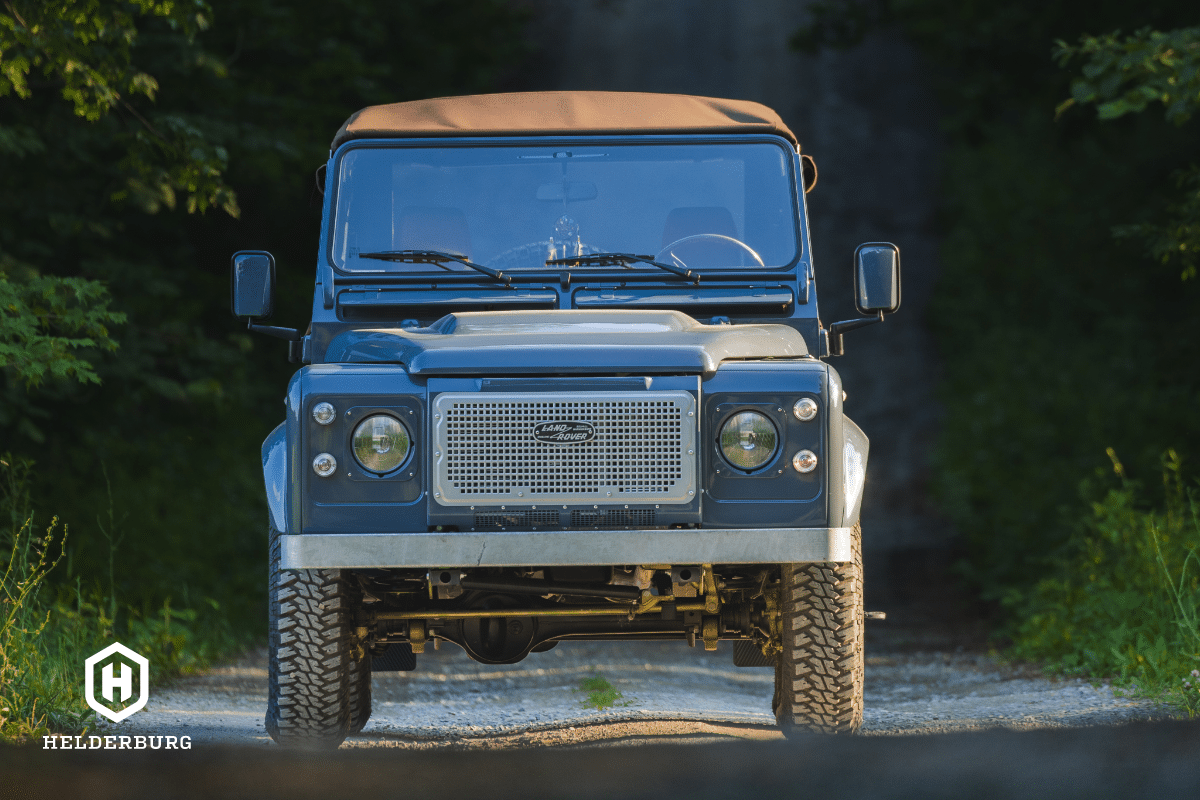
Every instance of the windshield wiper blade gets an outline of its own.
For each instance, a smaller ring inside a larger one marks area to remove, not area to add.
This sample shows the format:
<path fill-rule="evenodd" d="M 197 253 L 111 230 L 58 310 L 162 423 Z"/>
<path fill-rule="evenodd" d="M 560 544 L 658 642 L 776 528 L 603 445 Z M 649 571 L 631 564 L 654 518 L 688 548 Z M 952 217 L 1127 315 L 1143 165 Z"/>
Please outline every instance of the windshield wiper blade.
<path fill-rule="evenodd" d="M 598 266 L 628 266 L 633 263 L 644 263 L 677 275 L 699 285 L 701 276 L 697 273 L 677 266 L 656 261 L 653 256 L 624 253 L 598 253 L 550 260 L 546 261 L 545 265 L 556 265 L 579 266 L 587 265 Z"/>
<path fill-rule="evenodd" d="M 394 250 L 363 253 L 359 253 L 357 257 L 405 263 L 425 263 L 443 266 L 447 262 L 459 263 L 486 275 L 506 285 L 511 286 L 511 277 L 500 271 L 470 261 L 460 255 L 432 250 Z"/>

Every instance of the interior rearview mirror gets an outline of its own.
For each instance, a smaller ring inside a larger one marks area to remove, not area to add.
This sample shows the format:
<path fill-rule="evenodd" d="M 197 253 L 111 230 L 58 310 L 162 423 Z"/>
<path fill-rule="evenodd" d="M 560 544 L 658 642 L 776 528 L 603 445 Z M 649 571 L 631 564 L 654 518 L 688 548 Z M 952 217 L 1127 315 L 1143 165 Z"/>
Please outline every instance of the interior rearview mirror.
<path fill-rule="evenodd" d="M 579 201 L 596 199 L 598 195 L 598 188 L 593 182 L 575 181 L 561 181 L 550 183 L 542 184 L 537 188 L 536 199 L 543 201 Z"/>
<path fill-rule="evenodd" d="M 879 313 L 890 314 L 898 309 L 901 301 L 900 280 L 900 259 L 898 246 L 890 243 L 867 243 L 859 246 L 855 252 L 855 268 L 854 272 L 855 304 L 859 314 L 872 315 Z"/>
<path fill-rule="evenodd" d="M 275 291 L 275 277 L 276 271 L 274 258 L 270 253 L 263 251 L 239 251 L 231 257 L 231 305 L 234 316 L 261 319 L 270 317 L 273 311 Z"/>

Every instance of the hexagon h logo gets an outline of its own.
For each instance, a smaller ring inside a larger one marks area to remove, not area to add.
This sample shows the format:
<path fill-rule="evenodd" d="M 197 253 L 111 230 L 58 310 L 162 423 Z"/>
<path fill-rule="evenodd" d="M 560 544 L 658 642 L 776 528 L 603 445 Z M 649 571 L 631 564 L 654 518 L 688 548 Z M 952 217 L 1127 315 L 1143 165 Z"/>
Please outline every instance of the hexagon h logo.
<path fill-rule="evenodd" d="M 117 642 L 94 654 L 85 661 L 85 698 L 88 705 L 99 714 L 115 722 L 120 722 L 143 708 L 149 699 L 149 660 L 129 648 Z M 134 703 L 118 711 L 114 711 L 96 696 L 95 678 L 96 666 L 113 654 L 119 654 L 120 658 L 104 665 L 102 672 L 102 698 L 110 703 L 124 702 L 132 697 L 134 678 L 132 665 L 136 664 L 140 669 L 138 684 L 139 695 Z"/>

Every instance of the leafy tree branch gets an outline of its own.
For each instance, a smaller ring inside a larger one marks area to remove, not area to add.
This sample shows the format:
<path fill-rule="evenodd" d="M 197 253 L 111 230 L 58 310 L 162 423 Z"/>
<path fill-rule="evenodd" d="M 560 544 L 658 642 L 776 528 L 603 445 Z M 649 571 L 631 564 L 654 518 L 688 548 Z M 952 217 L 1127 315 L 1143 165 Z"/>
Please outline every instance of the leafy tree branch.
<path fill-rule="evenodd" d="M 1162 32 L 1144 28 L 1122 39 L 1120 32 L 1099 36 L 1084 35 L 1074 46 L 1058 40 L 1054 54 L 1062 67 L 1083 60 L 1080 76 L 1071 83 L 1071 97 L 1061 103 L 1056 110 L 1059 115 L 1074 105 L 1095 105 L 1099 119 L 1108 120 L 1142 112 L 1155 103 L 1162 103 L 1166 120 L 1179 125 L 1187 123 L 1200 105 L 1200 26 Z M 1114 235 L 1142 240 L 1151 256 L 1165 264 L 1176 263 L 1183 279 L 1195 278 L 1200 260 L 1200 166 L 1192 164 L 1176 171 L 1174 178 L 1179 196 L 1167 205 L 1165 222 L 1116 226 Z"/>
<path fill-rule="evenodd" d="M 115 350 L 117 345 L 109 333 L 109 327 L 125 322 L 125 314 L 109 310 L 107 291 L 100 282 L 76 277 L 42 276 L 30 267 L 0 255 L 0 369 L 29 387 L 35 387 L 47 377 L 72 378 L 82 383 L 100 383 L 91 363 L 81 357 L 81 351 L 88 349 Z"/>
<path fill-rule="evenodd" d="M 176 57 L 220 78 L 226 73 L 220 62 L 196 51 L 194 37 L 209 27 L 211 10 L 204 0 L 61 0 L 57 2 L 0 0 L 0 95 L 30 102 L 41 87 L 53 86 L 70 105 L 73 115 L 114 151 L 121 183 L 107 192 L 109 201 L 128 202 L 147 213 L 175 208 L 180 195 L 189 214 L 216 206 L 235 218 L 240 213 L 235 192 L 223 179 L 229 156 L 196 121 L 180 113 L 156 113 L 138 108 L 137 101 L 153 103 L 160 88 L 157 79 L 136 64 L 139 27 L 156 20 L 169 31 Z M 27 232 L 0 252 L 0 369 L 10 379 L 34 389 L 50 378 L 70 378 L 86 384 L 100 381 L 85 353 L 117 349 L 108 329 L 124 322 L 124 315 L 109 309 L 110 297 L 103 283 L 83 277 L 51 275 L 50 252 L 29 241 Z M 0 125 L 0 156 L 13 166 L 24 157 L 45 152 L 49 141 L 66 143 L 73 131 L 36 130 L 28 125 Z M 102 195 L 92 199 L 93 210 L 106 198 Z M 111 116 L 118 124 L 99 124 Z M 28 263 L 47 259 L 42 267 Z M 25 253 L 19 262 L 13 250 Z M 100 231 L 99 221 L 89 223 Z"/>

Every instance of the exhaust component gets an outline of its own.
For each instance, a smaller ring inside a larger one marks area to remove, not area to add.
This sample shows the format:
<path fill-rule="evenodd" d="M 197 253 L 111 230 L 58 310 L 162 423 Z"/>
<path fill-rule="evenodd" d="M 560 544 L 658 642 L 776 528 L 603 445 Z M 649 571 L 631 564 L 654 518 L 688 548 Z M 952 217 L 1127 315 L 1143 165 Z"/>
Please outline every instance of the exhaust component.
<path fill-rule="evenodd" d="M 414 619 L 409 621 L 409 640 L 413 653 L 424 653 L 426 640 L 427 638 L 425 621 Z"/>

